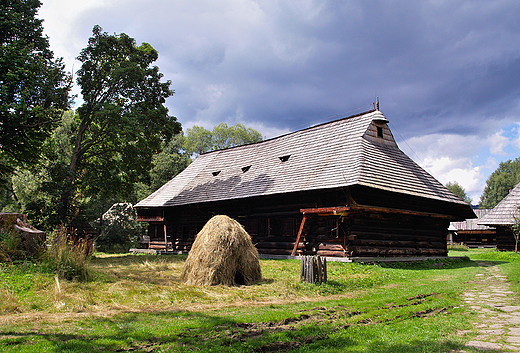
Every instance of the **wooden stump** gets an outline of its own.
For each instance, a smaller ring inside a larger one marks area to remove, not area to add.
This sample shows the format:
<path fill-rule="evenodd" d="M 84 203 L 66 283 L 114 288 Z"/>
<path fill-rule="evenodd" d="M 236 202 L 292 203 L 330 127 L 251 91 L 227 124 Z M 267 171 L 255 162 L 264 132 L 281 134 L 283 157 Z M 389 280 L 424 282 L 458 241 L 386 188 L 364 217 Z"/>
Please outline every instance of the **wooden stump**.
<path fill-rule="evenodd" d="M 2 213 L 0 215 L 0 233 L 3 233 L 11 239 L 9 247 L 4 249 L 0 262 L 12 262 L 11 256 L 14 254 L 19 253 L 22 259 L 28 257 L 36 257 L 44 247 L 46 236 L 46 232 L 40 231 L 29 225 L 26 215 L 18 213 Z"/>
<path fill-rule="evenodd" d="M 301 281 L 309 283 L 317 283 L 319 284 L 327 282 L 327 267 L 326 258 L 322 257 L 318 256 L 305 256 L 301 257 Z"/>

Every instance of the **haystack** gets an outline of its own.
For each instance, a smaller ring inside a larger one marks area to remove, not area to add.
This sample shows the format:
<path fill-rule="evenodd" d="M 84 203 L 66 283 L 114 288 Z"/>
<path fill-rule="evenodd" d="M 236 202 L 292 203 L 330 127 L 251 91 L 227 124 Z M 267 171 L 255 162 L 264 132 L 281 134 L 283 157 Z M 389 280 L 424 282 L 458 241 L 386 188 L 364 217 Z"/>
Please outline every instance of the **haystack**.
<path fill-rule="evenodd" d="M 250 236 L 238 222 L 224 215 L 220 215 L 212 217 L 197 235 L 184 266 L 181 281 L 189 285 L 225 285 L 250 284 L 261 279 L 261 272 L 258 252 L 253 244 Z"/>

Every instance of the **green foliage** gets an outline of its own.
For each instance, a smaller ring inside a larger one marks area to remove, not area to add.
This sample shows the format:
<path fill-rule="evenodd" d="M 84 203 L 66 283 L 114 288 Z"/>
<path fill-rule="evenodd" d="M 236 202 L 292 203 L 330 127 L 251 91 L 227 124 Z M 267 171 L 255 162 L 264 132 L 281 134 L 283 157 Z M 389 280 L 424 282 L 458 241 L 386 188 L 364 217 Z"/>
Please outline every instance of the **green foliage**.
<path fill-rule="evenodd" d="M 10 233 L 2 232 L 0 235 L 0 262 L 8 262 L 19 261 L 25 259 L 25 255 L 21 246 L 21 238 L 20 234 L 14 232 Z"/>
<path fill-rule="evenodd" d="M 471 259 L 480 260 L 500 261 L 515 262 L 520 262 L 520 254 L 519 254 L 513 252 L 503 251 L 498 251 L 494 250 L 492 251 L 488 251 L 477 254 L 471 256 Z"/>
<path fill-rule="evenodd" d="M 86 241 L 80 240 L 75 242 L 75 236 L 68 234 L 65 227 L 61 225 L 49 238 L 49 246 L 44 254 L 42 261 L 43 267 L 55 273 L 60 278 L 69 280 L 86 281 L 90 279 L 91 275 L 88 267 L 90 260 L 90 252 L 89 245 Z"/>
<path fill-rule="evenodd" d="M 162 82 L 162 75 L 154 64 L 159 54 L 148 44 L 136 45 L 135 40 L 125 34 L 109 35 L 96 26 L 86 48 L 82 50 L 78 58 L 83 64 L 77 74 L 84 102 L 76 111 L 63 114 L 59 125 L 40 148 L 44 158 L 33 168 L 18 168 L 12 178 L 12 187 L 15 197 L 5 201 L 6 205 L 15 199 L 21 211 L 28 214 L 37 226 L 43 229 L 52 229 L 61 224 L 89 222 L 97 218 L 114 203 L 125 201 L 137 202 L 136 189 L 143 185 L 149 191 L 150 180 L 156 184 L 170 172 L 183 169 L 187 164 L 186 157 L 175 158 L 175 145 L 169 145 L 170 139 L 182 130 L 175 117 L 169 116 L 164 100 L 174 93 L 170 89 L 170 81 Z M 164 147 L 169 148 L 169 153 L 156 156 Z M 153 165 L 157 166 L 151 177 L 149 172 Z"/>
<path fill-rule="evenodd" d="M 151 167 L 152 156 L 160 151 L 163 141 L 168 141 L 182 130 L 175 117 L 169 116 L 164 101 L 174 93 L 170 88 L 170 81 L 161 82 L 162 76 L 157 66 L 152 66 L 158 57 L 158 52 L 146 43 L 137 46 L 135 40 L 124 33 L 111 35 L 102 31 L 101 27 L 95 26 L 87 47 L 82 50 L 77 59 L 83 64 L 77 74 L 77 82 L 81 89 L 83 104 L 77 109 L 71 129 L 69 140 L 74 142 L 67 163 L 67 168 L 58 204 L 58 219 L 69 222 L 79 209 L 74 204 L 77 197 L 114 198 L 119 196 L 128 197 L 133 193 L 134 184 L 139 181 L 146 181 Z"/>
<path fill-rule="evenodd" d="M 16 196 L 14 192 L 11 178 L 7 178 L 6 183 L 5 181 L 4 187 L 0 187 L 0 212 L 15 212 L 19 211 L 19 205 L 16 199 Z"/>
<path fill-rule="evenodd" d="M 500 163 L 498 168 L 491 174 L 486 183 L 483 193 L 480 198 L 480 208 L 494 208 L 520 181 L 520 157 L 514 160 L 510 160 Z"/>
<path fill-rule="evenodd" d="M 259 132 L 251 128 L 247 128 L 243 125 L 238 123 L 232 126 L 229 126 L 225 123 L 220 123 L 214 127 L 212 131 L 207 130 L 203 127 L 198 126 L 194 126 L 186 131 L 185 141 L 183 146 L 186 151 L 191 154 L 199 154 L 211 151 L 228 148 L 241 145 L 253 143 L 262 141 L 262 137 Z"/>
<path fill-rule="evenodd" d="M 152 162 L 153 166 L 150 172 L 150 193 L 155 191 L 169 181 L 187 167 L 191 162 L 191 160 L 187 153 L 182 149 L 183 137 L 182 135 L 178 135 L 169 142 L 166 145 L 160 153 L 153 156 Z"/>
<path fill-rule="evenodd" d="M 12 173 L 15 164 L 34 164 L 38 159 L 41 145 L 59 119 L 63 110 L 69 105 L 69 79 L 64 72 L 64 66 L 61 59 L 54 60 L 52 51 L 50 51 L 48 38 L 43 35 L 42 20 L 35 18 L 41 3 L 37 0 L 20 1 L 16 0 L 5 0 L 0 3 L 0 126 L 0 177 L 5 183 L 5 177 Z M 0 187 L 6 184 L 0 182 Z"/>
<path fill-rule="evenodd" d="M 42 146 L 42 158 L 33 168 L 17 168 L 11 179 L 13 193 L 21 213 L 27 214 L 37 228 L 49 230 L 55 228 L 60 222 L 58 211 L 61 200 L 62 191 L 71 184 L 67 182 L 68 170 L 68 161 L 71 157 L 74 143 L 72 131 L 75 123 L 74 111 L 67 111 L 63 115 L 59 124 Z M 76 197 L 73 202 L 76 209 L 82 209 L 86 200 Z"/>
<path fill-rule="evenodd" d="M 464 201 L 469 204 L 471 204 L 472 200 L 466 193 L 465 189 L 462 186 L 456 182 L 449 182 L 446 184 L 446 188 Z"/>
<path fill-rule="evenodd" d="M 0 263 L 0 312 L 19 312 L 26 308 L 41 310 L 45 310 L 49 308 L 49 298 L 41 297 L 41 291 L 47 289 L 52 281 L 54 275 L 38 264 L 33 262 L 26 261 L 14 263 Z"/>

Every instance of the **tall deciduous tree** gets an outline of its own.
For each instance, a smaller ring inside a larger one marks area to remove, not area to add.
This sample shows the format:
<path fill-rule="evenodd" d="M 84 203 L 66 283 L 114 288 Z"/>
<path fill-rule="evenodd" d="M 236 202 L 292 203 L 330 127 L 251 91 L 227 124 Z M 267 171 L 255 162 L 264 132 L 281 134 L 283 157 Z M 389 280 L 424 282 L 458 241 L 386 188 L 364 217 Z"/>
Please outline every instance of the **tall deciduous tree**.
<path fill-rule="evenodd" d="M 187 129 L 184 146 L 185 150 L 192 154 L 198 154 L 210 151 L 228 148 L 241 145 L 262 141 L 262 135 L 257 131 L 251 128 L 248 128 L 243 125 L 238 123 L 232 126 L 229 126 L 225 123 L 220 123 L 214 127 L 212 131 L 206 130 L 205 128 L 198 126 L 194 126 L 190 129 Z"/>
<path fill-rule="evenodd" d="M 465 190 L 461 185 L 456 182 L 449 182 L 446 184 L 446 188 L 456 195 L 469 204 L 471 204 L 472 199 L 467 195 Z"/>
<path fill-rule="evenodd" d="M 500 163 L 498 168 L 491 174 L 486 183 L 483 193 L 480 198 L 480 208 L 494 208 L 520 181 L 520 157 L 514 160 L 510 160 Z"/>
<path fill-rule="evenodd" d="M 168 110 L 164 104 L 166 99 L 173 94 L 170 81 L 161 82 L 163 76 L 153 64 L 158 58 L 158 53 L 150 44 L 144 43 L 138 46 L 134 39 L 125 34 L 113 35 L 103 32 L 101 27 L 95 26 L 87 47 L 82 50 L 77 59 L 83 64 L 77 74 L 77 82 L 81 89 L 83 104 L 77 109 L 73 129 L 72 151 L 68 162 L 66 181 L 61 194 L 59 218 L 67 222 L 73 213 L 73 201 L 79 194 L 83 197 L 93 196 L 110 198 L 116 195 L 128 195 L 132 193 L 134 183 L 148 177 L 152 156 L 160 151 L 162 144 L 181 131 L 181 126 L 175 117 L 168 115 Z"/>
<path fill-rule="evenodd" d="M 40 146 L 54 127 L 54 122 L 58 122 L 63 111 L 69 105 L 69 80 L 64 71 L 64 66 L 61 59 L 55 60 L 49 46 L 48 38 L 43 35 L 42 20 L 35 17 L 41 4 L 39 0 L 3 0 L 0 4 L 0 178 L 4 177 L 13 169 L 13 165 L 34 163 L 39 157 Z"/>

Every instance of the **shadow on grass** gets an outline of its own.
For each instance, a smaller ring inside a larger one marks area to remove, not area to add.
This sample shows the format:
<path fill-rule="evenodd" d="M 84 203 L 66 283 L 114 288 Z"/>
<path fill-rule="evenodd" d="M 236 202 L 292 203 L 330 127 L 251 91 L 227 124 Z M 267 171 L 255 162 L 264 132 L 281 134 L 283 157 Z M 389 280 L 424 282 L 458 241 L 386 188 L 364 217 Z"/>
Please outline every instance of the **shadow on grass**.
<path fill-rule="evenodd" d="M 107 264 L 130 265 L 135 264 L 139 264 L 146 261 L 154 263 L 157 262 L 167 262 L 176 263 L 183 262 L 187 259 L 187 255 L 163 255 L 141 254 L 114 254 L 106 256 L 100 256 L 92 255 L 92 262 L 100 265 Z"/>
<path fill-rule="evenodd" d="M 141 352 L 159 351 L 164 352 L 189 352 L 193 351 L 214 352 L 283 352 L 287 351 L 338 352 L 397 352 L 401 353 L 430 352 L 446 352 L 463 348 L 461 344 L 446 338 L 437 341 L 430 339 L 417 339 L 411 342 L 399 343 L 386 342 L 380 339 L 374 324 L 369 327 L 362 325 L 343 327 L 326 322 L 307 323 L 299 326 L 296 318 L 290 318 L 264 323 L 241 322 L 231 317 L 222 317 L 201 313 L 183 312 L 162 312 L 155 311 L 144 313 L 123 313 L 110 318 L 92 318 L 80 320 L 72 326 L 66 322 L 58 328 L 51 326 L 31 332 L 16 332 L 16 330 L 0 329 L 0 352 L 99 352 L 120 352 L 124 351 Z M 57 329 L 63 332 L 56 333 Z"/>
<path fill-rule="evenodd" d="M 453 352 L 465 349 L 463 344 L 448 340 L 441 342 L 430 340 L 418 340 L 405 343 L 392 343 L 379 340 L 372 340 L 368 343 L 366 342 L 354 341 L 346 337 L 343 337 L 316 343 L 306 347 L 305 351 L 320 352 L 341 352 L 364 353 L 404 353 L 437 352 Z"/>
<path fill-rule="evenodd" d="M 414 262 L 381 262 L 377 263 L 380 267 L 385 268 L 401 269 L 414 270 L 425 270 L 440 269 L 444 270 L 449 269 L 458 269 L 472 267 L 478 267 L 478 264 L 474 261 L 466 257 L 464 258 L 457 258 L 455 259 L 449 258 L 426 260 Z"/>

